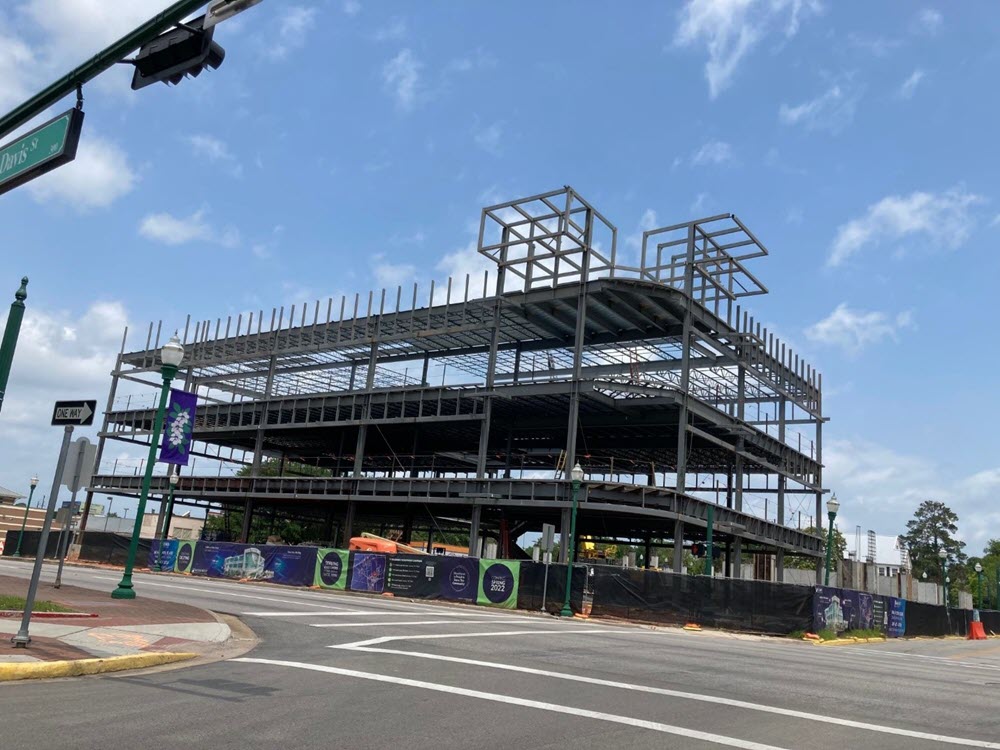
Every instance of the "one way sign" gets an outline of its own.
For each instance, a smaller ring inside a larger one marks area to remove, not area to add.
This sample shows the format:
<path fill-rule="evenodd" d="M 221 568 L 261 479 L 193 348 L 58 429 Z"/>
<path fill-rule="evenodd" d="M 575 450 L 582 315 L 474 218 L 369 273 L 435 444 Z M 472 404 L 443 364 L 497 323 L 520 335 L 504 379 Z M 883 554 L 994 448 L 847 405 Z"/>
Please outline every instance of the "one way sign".
<path fill-rule="evenodd" d="M 60 401 L 55 404 L 51 425 L 59 425 L 87 426 L 92 424 L 96 410 L 96 400 L 85 400 L 83 401 Z"/>

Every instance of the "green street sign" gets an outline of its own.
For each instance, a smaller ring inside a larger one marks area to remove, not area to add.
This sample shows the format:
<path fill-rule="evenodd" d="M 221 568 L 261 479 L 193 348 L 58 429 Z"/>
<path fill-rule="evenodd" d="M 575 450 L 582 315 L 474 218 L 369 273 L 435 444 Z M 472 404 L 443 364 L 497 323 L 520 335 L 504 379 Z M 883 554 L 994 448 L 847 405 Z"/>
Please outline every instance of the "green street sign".
<path fill-rule="evenodd" d="M 72 161 L 75 157 L 84 115 L 82 110 L 72 109 L 41 125 L 15 141 L 0 148 L 0 195 L 64 164 Z"/>

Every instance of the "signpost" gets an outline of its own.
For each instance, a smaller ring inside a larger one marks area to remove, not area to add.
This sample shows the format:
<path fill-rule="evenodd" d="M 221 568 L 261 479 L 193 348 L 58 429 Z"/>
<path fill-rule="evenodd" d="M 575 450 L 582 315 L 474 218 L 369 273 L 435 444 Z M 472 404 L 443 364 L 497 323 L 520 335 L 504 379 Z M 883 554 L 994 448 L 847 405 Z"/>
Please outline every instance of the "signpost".
<path fill-rule="evenodd" d="M 96 445 L 82 436 L 70 445 L 61 482 L 72 494 L 65 520 L 58 541 L 57 554 L 59 562 L 54 587 L 60 588 L 65 558 L 77 527 L 75 515 L 79 510 L 79 504 L 75 498 L 80 488 L 88 485 L 92 476 L 96 454 Z M 92 410 L 86 405 L 90 402 L 85 402 L 84 411 L 91 411 L 88 417 L 81 411 L 82 418 L 94 419 Z"/>
<path fill-rule="evenodd" d="M 81 401 L 59 401 L 55 404 L 51 425 L 56 426 L 88 426 L 92 424 L 96 410 L 96 400 L 83 400 Z"/>
<path fill-rule="evenodd" d="M 547 594 L 547 586 L 549 570 L 554 546 L 554 536 L 555 528 L 553 524 L 544 523 L 542 527 L 542 536 L 540 540 L 539 546 L 542 551 L 543 559 L 545 566 L 543 584 L 542 602 L 540 611 L 545 612 L 545 602 Z"/>
<path fill-rule="evenodd" d="M 84 116 L 83 110 L 74 108 L 41 125 L 20 138 L 0 148 L 0 195 L 71 161 L 75 158 Z"/>
<path fill-rule="evenodd" d="M 68 456 L 71 450 L 73 429 L 77 425 L 88 425 L 92 423 L 97 400 L 90 401 L 68 401 L 56 402 L 53 413 L 52 424 L 63 426 L 64 431 L 63 438 L 48 499 L 48 504 L 40 536 L 19 631 L 10 640 L 15 647 L 26 648 L 30 643 L 29 627 L 51 526 L 57 503 L 60 486 L 65 482 L 64 474 Z M 83 457 L 83 451 L 79 450 L 77 462 Z M 72 476 L 83 473 L 74 470 Z"/>

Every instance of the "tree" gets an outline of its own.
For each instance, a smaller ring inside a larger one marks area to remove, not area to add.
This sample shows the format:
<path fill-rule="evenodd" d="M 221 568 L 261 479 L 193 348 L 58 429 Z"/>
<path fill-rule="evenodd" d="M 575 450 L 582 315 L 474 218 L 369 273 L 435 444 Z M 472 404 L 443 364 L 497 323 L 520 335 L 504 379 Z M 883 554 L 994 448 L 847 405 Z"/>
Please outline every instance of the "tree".
<path fill-rule="evenodd" d="M 940 580 L 942 569 L 938 551 L 943 548 L 947 553 L 947 560 L 949 575 L 953 582 L 960 583 L 964 578 L 964 568 L 967 557 L 963 551 L 966 543 L 954 538 L 958 530 L 958 516 L 944 503 L 932 500 L 925 500 L 920 505 L 911 520 L 907 522 L 907 533 L 902 537 L 908 549 L 914 577 L 919 579 L 925 571 L 929 578 Z"/>
<path fill-rule="evenodd" d="M 847 545 L 846 539 L 839 529 L 834 526 L 834 546 L 830 564 L 833 571 L 837 570 L 837 564 L 845 558 Z M 817 566 L 817 558 L 800 556 L 793 557 L 788 556 L 785 563 L 785 567 L 806 570 L 815 570 Z M 822 550 L 823 561 L 820 565 L 825 564 L 826 545 L 829 531 L 827 529 L 823 534 Z M 816 535 L 821 532 L 814 527 L 807 527 L 803 533 Z"/>
<path fill-rule="evenodd" d="M 976 604 L 979 604 L 979 579 L 974 568 L 978 561 L 982 566 L 982 600 L 984 609 L 1000 609 L 1000 593 L 997 589 L 997 575 L 1000 568 L 1000 539 L 992 539 L 985 545 L 983 557 L 969 557 L 966 567 L 966 583 L 968 590 L 976 596 Z"/>

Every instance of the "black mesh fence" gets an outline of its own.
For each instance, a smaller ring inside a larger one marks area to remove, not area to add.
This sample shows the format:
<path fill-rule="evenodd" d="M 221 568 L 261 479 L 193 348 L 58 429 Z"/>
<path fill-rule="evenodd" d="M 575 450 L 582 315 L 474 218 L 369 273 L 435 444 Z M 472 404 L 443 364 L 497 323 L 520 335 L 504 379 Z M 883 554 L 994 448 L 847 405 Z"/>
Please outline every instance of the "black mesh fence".
<path fill-rule="evenodd" d="M 108 532 L 87 531 L 84 536 L 79 558 L 85 561 L 124 565 L 126 560 L 131 537 Z M 37 530 L 25 530 L 21 546 L 21 557 L 36 557 L 41 532 Z M 54 531 L 49 534 L 45 558 L 56 559 L 60 532 Z M 19 531 L 8 531 L 3 553 L 5 557 L 12 556 L 16 548 Z M 136 561 L 146 561 L 150 547 L 150 540 L 140 539 Z"/>
<path fill-rule="evenodd" d="M 543 589 L 545 594 L 545 611 L 554 614 L 560 613 L 564 602 L 566 586 L 566 565 L 554 564 L 547 566 L 543 564 L 525 561 L 520 563 L 520 578 L 517 602 L 517 609 L 541 611 L 543 602 Z M 587 570 L 585 566 L 575 564 L 572 575 L 570 605 L 574 614 L 583 612 L 584 590 L 587 579 Z M 548 576 L 547 587 L 545 581 L 545 570 L 548 566 Z"/>
<path fill-rule="evenodd" d="M 630 569 L 598 567 L 593 570 L 593 615 L 598 616 L 612 616 L 636 620 L 678 625 L 694 622 L 704 626 L 761 633 L 784 634 L 797 630 L 809 630 L 812 622 L 813 587 L 786 584 L 696 576 Z"/>
<path fill-rule="evenodd" d="M 19 553 L 23 557 L 33 557 L 37 555 L 41 532 L 37 530 L 24 530 Z M 5 544 L 3 552 L 3 557 L 12 557 L 17 549 L 19 535 L 21 534 L 20 530 L 8 530 L 6 533 Z M 49 535 L 45 557 L 54 559 L 57 553 L 58 531 L 53 531 Z"/>

